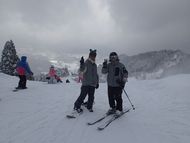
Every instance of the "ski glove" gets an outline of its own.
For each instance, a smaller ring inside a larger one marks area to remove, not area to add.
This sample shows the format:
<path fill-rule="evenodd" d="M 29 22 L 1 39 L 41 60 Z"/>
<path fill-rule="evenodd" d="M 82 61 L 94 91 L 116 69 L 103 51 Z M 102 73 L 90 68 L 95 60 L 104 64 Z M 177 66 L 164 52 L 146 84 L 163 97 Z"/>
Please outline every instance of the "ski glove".
<path fill-rule="evenodd" d="M 116 81 L 122 89 L 124 88 L 125 84 L 126 83 L 122 80 L 118 79 Z"/>
<path fill-rule="evenodd" d="M 80 62 L 80 65 L 83 65 L 84 63 L 84 59 L 82 55 Z"/>
<path fill-rule="evenodd" d="M 85 65 L 83 56 L 82 55 L 80 62 L 80 71 L 83 71 L 85 69 Z"/>
<path fill-rule="evenodd" d="M 95 88 L 98 89 L 99 87 L 99 85 L 98 82 Z"/>
<path fill-rule="evenodd" d="M 107 68 L 107 60 L 105 59 L 103 63 L 103 68 Z"/>

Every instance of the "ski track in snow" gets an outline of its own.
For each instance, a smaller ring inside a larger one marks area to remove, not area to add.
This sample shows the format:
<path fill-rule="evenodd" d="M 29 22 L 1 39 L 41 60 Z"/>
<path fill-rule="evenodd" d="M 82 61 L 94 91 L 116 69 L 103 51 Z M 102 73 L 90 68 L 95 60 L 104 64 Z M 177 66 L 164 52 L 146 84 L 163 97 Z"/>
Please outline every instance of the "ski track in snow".
<path fill-rule="evenodd" d="M 164 79 L 156 80 L 150 80 L 138 81 L 130 78 L 125 88 L 132 102 L 136 108 L 135 112 L 132 110 L 112 123 L 103 131 L 98 131 L 96 128 L 110 118 L 107 118 L 100 122 L 92 126 L 87 126 L 86 123 L 94 120 L 100 117 L 108 110 L 107 87 L 106 83 L 101 83 L 99 89 L 96 90 L 95 97 L 94 112 L 90 113 L 84 107 L 84 113 L 75 119 L 67 119 L 66 115 L 72 112 L 74 102 L 80 93 L 80 88 L 81 84 L 78 84 L 73 81 L 67 85 L 66 83 L 50 85 L 46 83 L 28 81 L 27 85 L 28 89 L 16 92 L 12 92 L 12 89 L 17 85 L 18 79 L 14 77 L 10 77 L 2 74 L 0 74 L 1 89 L 0 98 L 0 143 L 73 143 L 77 142 L 86 143 L 103 143 L 107 142 L 111 143 L 120 142 L 143 143 L 188 143 L 190 139 L 190 99 L 189 95 L 190 91 L 190 75 L 182 75 L 172 76 Z M 130 107 L 128 100 L 123 92 L 124 107 Z"/>

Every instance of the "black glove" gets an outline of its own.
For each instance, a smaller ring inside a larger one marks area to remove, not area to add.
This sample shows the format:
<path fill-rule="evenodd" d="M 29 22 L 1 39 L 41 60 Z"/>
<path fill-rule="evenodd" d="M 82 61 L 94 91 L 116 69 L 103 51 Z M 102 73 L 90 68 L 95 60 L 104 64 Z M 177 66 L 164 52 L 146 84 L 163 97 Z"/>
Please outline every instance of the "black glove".
<path fill-rule="evenodd" d="M 119 79 L 116 80 L 116 81 L 122 89 L 124 88 L 125 84 L 125 82 L 123 80 Z"/>
<path fill-rule="evenodd" d="M 105 59 L 103 63 L 103 68 L 107 68 L 107 60 Z"/>
<path fill-rule="evenodd" d="M 95 88 L 98 89 L 99 87 L 99 85 L 98 82 Z"/>
<path fill-rule="evenodd" d="M 83 65 L 84 63 L 84 59 L 82 55 L 80 62 L 80 65 Z"/>

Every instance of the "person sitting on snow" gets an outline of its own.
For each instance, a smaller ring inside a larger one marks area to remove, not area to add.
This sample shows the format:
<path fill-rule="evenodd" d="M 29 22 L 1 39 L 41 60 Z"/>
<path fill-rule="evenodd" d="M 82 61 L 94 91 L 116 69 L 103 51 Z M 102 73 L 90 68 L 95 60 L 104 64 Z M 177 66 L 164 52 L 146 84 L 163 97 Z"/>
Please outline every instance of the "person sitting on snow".
<path fill-rule="evenodd" d="M 56 75 L 57 77 L 56 72 L 53 65 L 52 64 L 49 70 L 48 76 L 47 80 L 48 78 L 48 83 L 50 84 L 57 83 L 56 77 Z"/>

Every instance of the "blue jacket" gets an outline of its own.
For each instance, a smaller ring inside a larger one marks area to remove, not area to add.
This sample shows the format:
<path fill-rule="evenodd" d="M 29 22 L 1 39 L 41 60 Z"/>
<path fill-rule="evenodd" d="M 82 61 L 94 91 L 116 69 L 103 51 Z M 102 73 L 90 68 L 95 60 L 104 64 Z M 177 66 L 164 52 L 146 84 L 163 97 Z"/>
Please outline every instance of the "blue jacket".
<path fill-rule="evenodd" d="M 22 56 L 21 59 L 21 61 L 17 63 L 17 68 L 16 69 L 19 75 L 26 75 L 26 73 L 33 74 L 31 70 L 30 69 L 30 68 L 27 62 L 26 63 L 27 57 L 26 56 Z"/>

